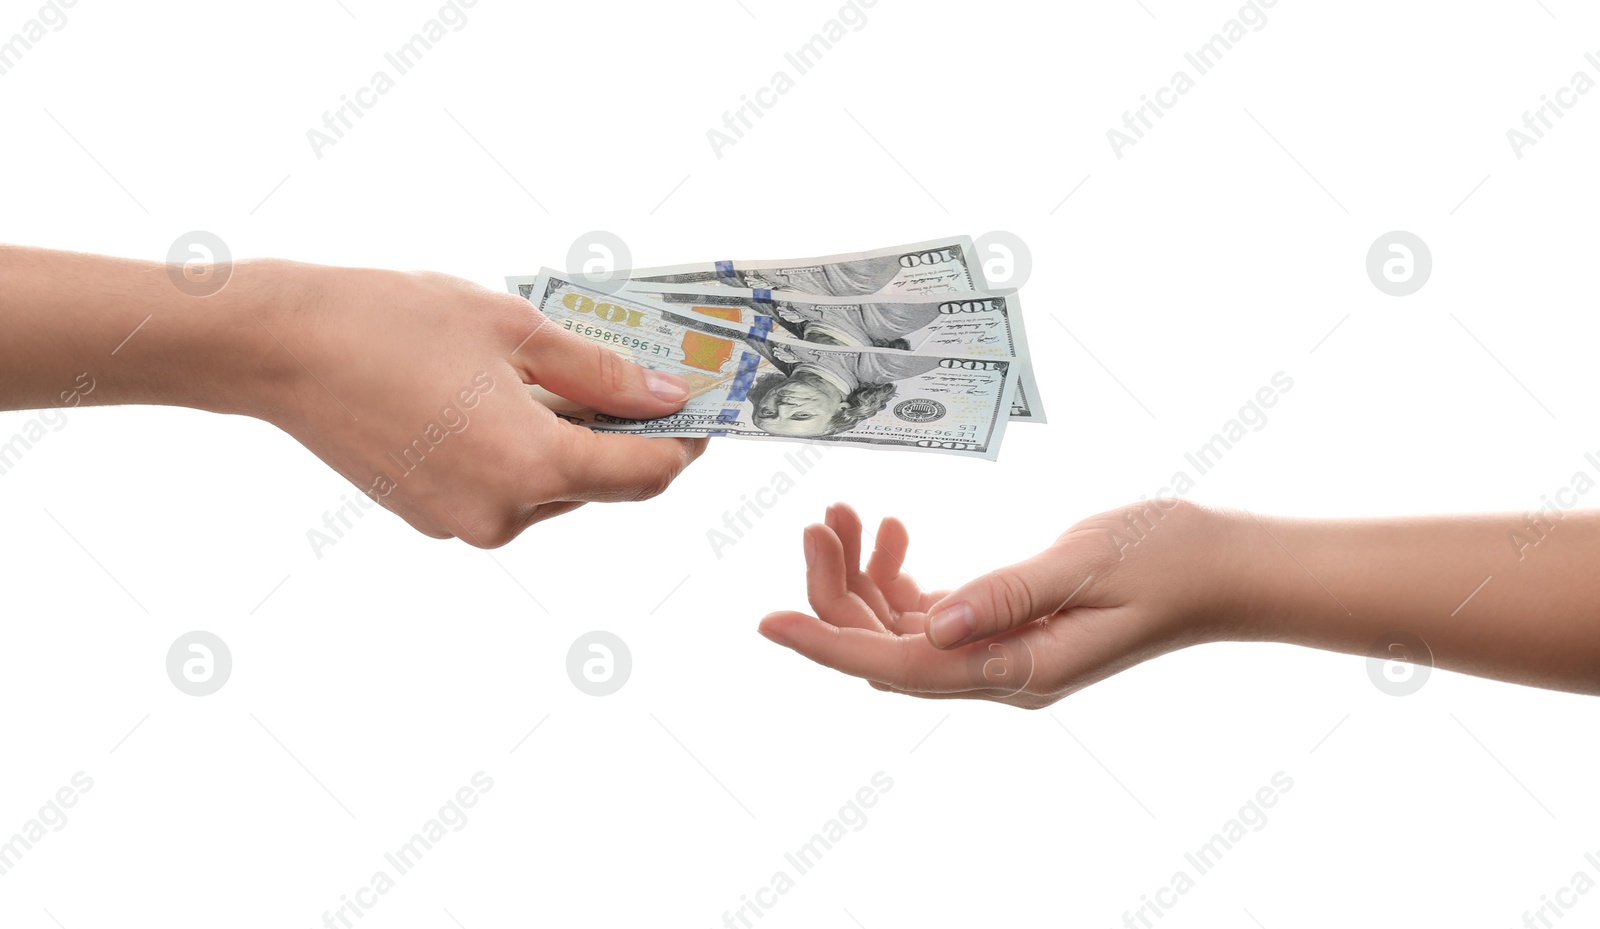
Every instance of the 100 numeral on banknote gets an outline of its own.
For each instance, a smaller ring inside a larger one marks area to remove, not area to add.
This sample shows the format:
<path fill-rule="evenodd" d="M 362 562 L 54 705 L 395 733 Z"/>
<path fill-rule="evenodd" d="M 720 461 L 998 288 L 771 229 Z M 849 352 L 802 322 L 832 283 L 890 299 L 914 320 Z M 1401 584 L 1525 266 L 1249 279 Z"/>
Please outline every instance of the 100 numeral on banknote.
<path fill-rule="evenodd" d="M 682 411 L 653 421 L 628 420 L 578 408 L 556 408 L 558 414 L 597 431 L 666 436 L 731 435 L 759 439 L 821 442 L 928 451 L 994 459 L 1004 432 L 1018 369 L 1015 359 L 913 353 L 894 349 L 814 344 L 772 336 L 768 327 L 740 328 L 737 312 L 728 319 L 679 310 L 623 292 L 610 294 L 546 269 L 532 283 L 516 283 L 516 291 L 536 305 L 553 323 L 613 349 L 644 366 L 673 373 L 689 381 L 692 395 Z"/>

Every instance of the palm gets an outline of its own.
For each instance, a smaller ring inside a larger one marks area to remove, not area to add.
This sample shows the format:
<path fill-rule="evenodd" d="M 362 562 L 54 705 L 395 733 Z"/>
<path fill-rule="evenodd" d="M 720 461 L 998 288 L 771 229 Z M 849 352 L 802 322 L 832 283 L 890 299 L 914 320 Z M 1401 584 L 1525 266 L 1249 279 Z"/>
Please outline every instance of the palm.
<path fill-rule="evenodd" d="M 863 527 L 859 516 L 848 505 L 838 504 L 827 509 L 825 527 L 809 536 L 814 547 L 813 568 L 808 574 L 808 593 L 819 618 L 839 628 L 857 628 L 903 636 L 919 636 L 924 633 L 928 611 L 947 591 L 924 592 L 912 577 L 901 572 L 909 543 L 906 527 L 892 516 L 882 521 L 865 569 L 860 568 Z"/>
<path fill-rule="evenodd" d="M 980 670 L 992 655 L 991 645 L 980 644 L 950 651 L 934 648 L 925 636 L 928 613 L 950 591 L 925 591 L 902 570 L 909 539 L 904 525 L 892 517 L 883 520 L 865 571 L 860 568 L 862 526 L 858 515 L 847 505 L 837 504 L 828 508 L 824 524 L 806 529 L 808 598 L 816 616 L 790 610 L 770 614 L 760 624 L 763 634 L 827 666 L 867 680 L 876 689 L 933 697 L 959 696 L 1001 698 L 1020 696 L 1012 689 L 997 694 Z"/>

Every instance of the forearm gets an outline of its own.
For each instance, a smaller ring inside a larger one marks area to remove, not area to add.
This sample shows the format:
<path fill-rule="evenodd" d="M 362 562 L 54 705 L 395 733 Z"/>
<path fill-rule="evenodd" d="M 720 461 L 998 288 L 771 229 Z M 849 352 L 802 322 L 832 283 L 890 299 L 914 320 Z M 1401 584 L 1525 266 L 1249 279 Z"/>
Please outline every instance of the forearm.
<path fill-rule="evenodd" d="M 60 405 L 141 403 L 180 405 L 222 412 L 261 413 L 267 387 L 290 376 L 290 359 L 262 324 L 290 286 L 283 271 L 294 266 L 276 262 L 238 262 L 224 288 L 209 297 L 191 296 L 174 284 L 165 264 L 11 246 L 0 247 L 0 409 L 29 409 Z"/>
<path fill-rule="evenodd" d="M 1366 655 L 1395 631 L 1411 633 L 1426 642 L 1436 666 L 1481 676 L 1564 690 L 1600 692 L 1600 513 L 1569 512 L 1530 529 L 1521 516 L 1508 515 L 1346 520 L 1291 519 L 1234 514 L 1227 517 L 1237 559 L 1232 604 L 1243 636 Z"/>

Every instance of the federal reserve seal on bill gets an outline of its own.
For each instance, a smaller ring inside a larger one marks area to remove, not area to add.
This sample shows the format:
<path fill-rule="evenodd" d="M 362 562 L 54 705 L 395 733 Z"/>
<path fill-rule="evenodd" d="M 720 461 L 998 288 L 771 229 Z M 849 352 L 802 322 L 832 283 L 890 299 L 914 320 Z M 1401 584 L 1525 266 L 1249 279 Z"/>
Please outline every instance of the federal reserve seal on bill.
<path fill-rule="evenodd" d="M 904 421 L 917 424 L 934 422 L 943 418 L 947 412 L 944 405 L 938 401 L 930 398 L 913 398 L 901 402 L 895 406 L 892 412 L 894 416 Z"/>

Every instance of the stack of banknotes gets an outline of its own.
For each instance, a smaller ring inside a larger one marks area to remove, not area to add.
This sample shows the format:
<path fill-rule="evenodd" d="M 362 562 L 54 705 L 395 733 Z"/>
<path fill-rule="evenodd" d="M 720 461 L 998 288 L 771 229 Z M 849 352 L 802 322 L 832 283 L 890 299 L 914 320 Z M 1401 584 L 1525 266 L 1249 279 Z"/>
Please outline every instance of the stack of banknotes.
<path fill-rule="evenodd" d="M 628 420 L 541 396 L 561 417 L 595 430 L 659 436 L 732 436 L 938 452 L 995 460 L 1008 420 L 1044 422 L 1016 290 L 989 290 L 971 240 L 963 236 L 865 252 L 793 260 L 725 261 L 627 270 L 596 278 L 544 269 L 537 275 L 507 277 L 510 291 L 531 301 L 553 323 L 599 343 L 646 367 L 668 371 L 689 381 L 691 397 L 681 412 L 654 420 Z"/>

